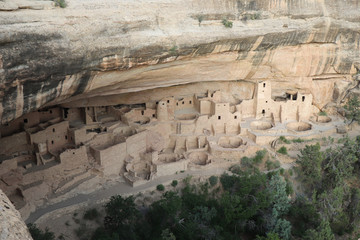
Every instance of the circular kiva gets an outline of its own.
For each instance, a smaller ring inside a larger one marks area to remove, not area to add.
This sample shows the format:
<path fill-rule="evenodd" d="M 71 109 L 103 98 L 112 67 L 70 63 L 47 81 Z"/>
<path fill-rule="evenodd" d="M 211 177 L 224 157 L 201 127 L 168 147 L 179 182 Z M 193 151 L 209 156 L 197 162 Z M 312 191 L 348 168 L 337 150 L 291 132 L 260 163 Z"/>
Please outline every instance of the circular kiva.
<path fill-rule="evenodd" d="M 304 122 L 294 122 L 287 124 L 287 128 L 294 131 L 305 131 L 310 130 L 312 129 L 312 125 L 308 123 Z"/>

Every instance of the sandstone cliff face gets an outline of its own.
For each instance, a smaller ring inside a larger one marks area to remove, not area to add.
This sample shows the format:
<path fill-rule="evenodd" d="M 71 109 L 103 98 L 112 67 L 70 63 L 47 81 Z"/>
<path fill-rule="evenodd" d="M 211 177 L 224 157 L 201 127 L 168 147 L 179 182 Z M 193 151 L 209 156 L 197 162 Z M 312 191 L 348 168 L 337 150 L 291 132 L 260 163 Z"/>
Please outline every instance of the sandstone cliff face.
<path fill-rule="evenodd" d="M 301 89 L 313 93 L 315 105 L 321 108 L 331 101 L 338 102 L 344 96 L 345 90 L 355 85 L 352 75 L 356 73 L 360 63 L 360 0 L 339 1 L 335 0 L 255 0 L 251 1 L 239 0 L 182 0 L 130 1 L 68 0 L 68 8 L 47 8 L 42 10 L 24 9 L 12 11 L 0 11 L 0 119 L 3 124 L 31 111 L 47 105 L 62 104 L 76 106 L 98 105 L 141 102 L 158 98 L 156 89 L 175 86 L 181 91 L 204 91 L 209 85 L 244 80 L 242 93 L 246 99 L 251 95 L 252 88 L 245 89 L 248 83 L 258 80 L 272 80 L 274 92 L 280 94 L 286 89 Z M 225 18 L 234 22 L 233 28 L 225 28 L 220 22 Z M 143 94 L 130 95 L 141 90 Z M 203 19 L 200 25 L 198 19 Z"/>
<path fill-rule="evenodd" d="M 10 201 L 2 191 L 0 188 L 0 240 L 32 240 L 29 232 L 24 222 L 23 222 L 19 213 L 15 208 Z"/>

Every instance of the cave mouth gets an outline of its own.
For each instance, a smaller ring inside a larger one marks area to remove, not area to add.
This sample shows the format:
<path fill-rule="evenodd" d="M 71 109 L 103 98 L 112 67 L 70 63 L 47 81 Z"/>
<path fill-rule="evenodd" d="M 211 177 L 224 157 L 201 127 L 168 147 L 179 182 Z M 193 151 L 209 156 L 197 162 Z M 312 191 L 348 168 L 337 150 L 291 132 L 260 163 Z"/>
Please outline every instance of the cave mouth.
<path fill-rule="evenodd" d="M 287 125 L 287 129 L 299 132 L 311 130 L 312 129 L 312 125 L 308 123 L 304 122 L 293 122 L 288 124 Z"/>
<path fill-rule="evenodd" d="M 262 121 L 253 121 L 252 123 L 251 121 L 250 127 L 251 129 L 256 130 L 264 130 L 271 129 L 273 127 L 271 123 L 270 122 Z"/>

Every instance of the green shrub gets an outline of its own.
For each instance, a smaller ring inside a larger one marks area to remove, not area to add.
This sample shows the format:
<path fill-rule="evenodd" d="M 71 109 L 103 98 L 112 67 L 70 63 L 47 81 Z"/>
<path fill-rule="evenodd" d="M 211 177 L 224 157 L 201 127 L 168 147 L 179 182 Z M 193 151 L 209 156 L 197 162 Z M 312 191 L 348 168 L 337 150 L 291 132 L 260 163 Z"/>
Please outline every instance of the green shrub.
<path fill-rule="evenodd" d="M 90 221 L 93 220 L 97 219 L 99 216 L 99 211 L 98 213 L 97 209 L 93 208 L 92 209 L 88 209 L 85 213 L 84 212 L 83 219 L 90 220 Z"/>
<path fill-rule="evenodd" d="M 317 114 L 320 116 L 327 116 L 327 113 L 325 111 L 321 111 Z"/>
<path fill-rule="evenodd" d="M 202 15 L 198 15 L 197 18 L 199 25 L 200 28 L 201 23 L 204 19 L 204 16 Z"/>
<path fill-rule="evenodd" d="M 232 28 L 233 26 L 233 22 L 226 19 L 224 19 L 223 18 L 222 23 L 226 28 Z"/>
<path fill-rule="evenodd" d="M 218 182 L 218 177 L 214 176 L 212 176 L 209 178 L 209 182 L 212 187 L 214 187 Z"/>
<path fill-rule="evenodd" d="M 281 162 L 277 161 L 274 162 L 269 160 L 267 161 L 266 162 L 266 166 L 267 170 L 271 170 L 276 169 L 280 167 L 280 163 Z"/>
<path fill-rule="evenodd" d="M 55 2 L 55 6 L 58 6 L 62 8 L 65 8 L 67 5 L 65 1 L 66 0 L 52 0 Z"/>
<path fill-rule="evenodd" d="M 265 149 L 264 150 L 258 151 L 257 150 L 256 155 L 253 160 L 254 163 L 257 164 L 261 163 L 265 156 L 267 152 Z"/>
<path fill-rule="evenodd" d="M 293 174 L 293 173 L 292 169 L 289 169 L 288 172 L 291 177 Z"/>
<path fill-rule="evenodd" d="M 294 192 L 292 183 L 287 179 L 286 180 L 286 191 L 287 195 L 292 195 Z"/>
<path fill-rule="evenodd" d="M 304 142 L 304 140 L 300 138 L 296 138 L 298 139 L 293 139 L 292 142 L 296 143 L 300 143 Z"/>
<path fill-rule="evenodd" d="M 174 188 L 175 187 L 178 185 L 178 181 L 177 180 L 173 180 L 171 184 Z"/>
<path fill-rule="evenodd" d="M 229 169 L 232 173 L 237 174 L 241 173 L 242 171 L 240 166 L 239 165 L 235 165 L 231 167 L 229 168 L 231 169 Z"/>
<path fill-rule="evenodd" d="M 286 169 L 282 168 L 280 170 L 280 175 L 284 175 L 285 170 Z"/>
<path fill-rule="evenodd" d="M 251 19 L 254 20 L 261 19 L 261 14 L 260 13 L 256 13 L 251 15 Z"/>
<path fill-rule="evenodd" d="M 282 146 L 277 152 L 281 154 L 285 154 L 284 155 L 288 154 L 287 149 L 285 146 Z"/>
<path fill-rule="evenodd" d="M 90 233 L 90 229 L 87 228 L 85 224 L 81 224 L 80 227 L 74 230 L 75 233 L 78 238 L 81 238 L 85 235 L 89 233 Z"/>
<path fill-rule="evenodd" d="M 286 144 L 290 144 L 290 141 L 283 136 L 280 136 L 279 140 L 284 143 Z"/>
<path fill-rule="evenodd" d="M 241 164 L 244 166 L 251 166 L 252 162 L 253 162 L 251 158 L 246 157 L 242 157 L 241 160 Z"/>
<path fill-rule="evenodd" d="M 157 185 L 156 189 L 159 191 L 164 191 L 165 189 L 164 185 L 160 184 L 158 185 Z"/>
<path fill-rule="evenodd" d="M 52 231 L 51 233 L 48 228 L 45 228 L 45 231 L 42 231 L 42 230 L 38 228 L 36 224 L 31 224 L 31 223 L 27 225 L 27 226 L 31 235 L 34 240 L 55 240 L 55 235 Z"/>

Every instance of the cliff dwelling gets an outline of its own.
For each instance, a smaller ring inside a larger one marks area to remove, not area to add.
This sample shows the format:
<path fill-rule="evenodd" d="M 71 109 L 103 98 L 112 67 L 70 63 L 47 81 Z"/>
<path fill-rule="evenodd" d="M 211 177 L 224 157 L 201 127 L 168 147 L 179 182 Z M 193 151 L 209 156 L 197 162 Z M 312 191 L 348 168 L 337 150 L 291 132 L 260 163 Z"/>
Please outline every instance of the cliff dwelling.
<path fill-rule="evenodd" d="M 360 146 L 360 137 L 356 140 L 360 130 L 360 114 L 350 117 L 348 105 L 354 100 L 360 113 L 360 0 L 216 0 L 212 1 L 184 0 L 129 1 L 109 0 L 0 0 L 0 196 L 15 223 L 20 216 L 28 223 L 39 223 L 43 229 L 56 217 L 73 221 L 73 216 L 68 215 L 76 208 L 101 206 L 113 195 L 143 195 L 141 200 L 135 201 L 141 213 L 147 212 L 151 201 L 155 202 L 167 190 L 180 192 L 189 176 L 193 176 L 198 187 L 206 183 L 211 192 L 226 197 L 227 192 L 220 181 L 223 174 L 233 175 L 232 167 L 248 170 L 250 160 L 263 176 L 266 189 L 274 172 L 283 170 L 278 179 L 293 181 L 296 188 L 292 196 L 288 193 L 287 198 L 294 203 L 298 193 L 303 194 L 303 187 L 294 168 L 299 166 L 300 153 L 309 144 L 316 144 L 323 155 L 349 139 Z M 72 227 L 52 222 L 58 233 L 69 231 Z M 347 178 L 343 185 L 358 188 L 358 184 Z M 19 228 L 27 239 L 27 232 L 23 223 L 18 223 Z M 255 230 L 249 229 L 249 235 L 233 237 L 250 239 Z M 274 231 L 266 231 L 259 227 L 260 238 Z M 360 193 L 343 197 L 358 201 Z M 354 176 L 360 172 L 359 159 L 354 168 Z M 317 171 L 326 174 L 324 160 Z M 350 213 L 350 203 L 344 200 L 345 212 Z M 269 208 L 257 216 L 264 216 L 273 211 Z M 283 215 L 282 224 L 294 218 Z M 317 195 L 319 199 L 329 188 Z M 210 177 L 217 180 L 211 186 Z M 73 239 L 75 233 L 69 233 L 69 239 Z M 350 214 L 346 217 L 351 220 L 356 218 Z M 7 233 L 13 232 L 9 223 Z M 6 218 L 6 209 L 0 220 Z M 12 209 L 13 204 L 20 214 Z M 343 216 L 341 212 L 332 216 Z M 161 184 L 163 191 L 156 188 Z M 172 226 L 163 230 L 173 230 Z"/>
<path fill-rule="evenodd" d="M 313 105 L 313 94 L 294 90 L 287 90 L 280 96 L 273 96 L 271 81 L 261 81 L 254 83 L 253 98 L 244 99 L 229 92 L 220 90 L 206 91 L 202 94 L 166 96 L 150 102 L 122 105 L 71 107 L 61 105 L 42 109 L 27 114 L 0 127 L 1 138 L 0 163 L 0 186 L 20 211 L 28 212 L 31 204 L 46 198 L 64 193 L 81 183 L 97 176 L 124 179 L 130 186 L 138 186 L 161 176 L 173 175 L 181 171 L 215 167 L 223 161 L 236 160 L 249 156 L 280 137 L 309 139 L 328 136 L 336 132 L 338 128 L 344 125 L 343 121 L 337 117 L 318 116 L 319 109 Z"/>

